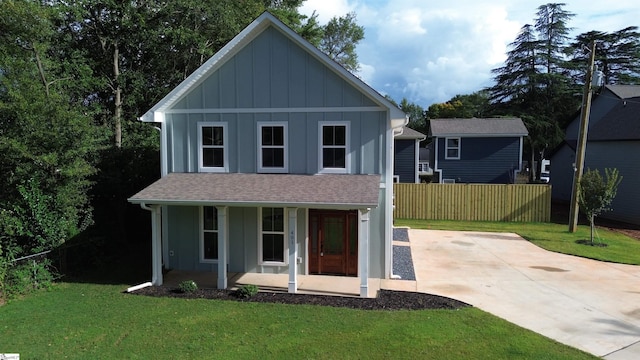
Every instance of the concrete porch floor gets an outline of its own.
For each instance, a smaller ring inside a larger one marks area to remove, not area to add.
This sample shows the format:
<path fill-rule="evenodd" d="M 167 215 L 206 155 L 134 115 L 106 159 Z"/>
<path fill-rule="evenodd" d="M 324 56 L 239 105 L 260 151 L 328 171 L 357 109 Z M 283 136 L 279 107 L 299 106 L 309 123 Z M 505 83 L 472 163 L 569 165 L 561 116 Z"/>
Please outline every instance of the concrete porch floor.
<path fill-rule="evenodd" d="M 354 277 L 315 275 L 298 275 L 298 294 L 309 294 L 359 297 L 360 278 Z M 243 285 L 252 284 L 258 286 L 260 291 L 273 292 L 287 292 L 288 284 L 288 274 L 233 273 L 228 273 L 228 288 L 234 290 Z M 217 272 L 196 272 L 172 270 L 164 275 L 164 284 L 176 288 L 181 281 L 192 280 L 201 288 L 217 288 Z M 403 291 L 416 291 L 416 281 L 375 279 L 370 277 L 369 282 L 368 297 L 376 297 L 379 290 L 383 289 Z"/>

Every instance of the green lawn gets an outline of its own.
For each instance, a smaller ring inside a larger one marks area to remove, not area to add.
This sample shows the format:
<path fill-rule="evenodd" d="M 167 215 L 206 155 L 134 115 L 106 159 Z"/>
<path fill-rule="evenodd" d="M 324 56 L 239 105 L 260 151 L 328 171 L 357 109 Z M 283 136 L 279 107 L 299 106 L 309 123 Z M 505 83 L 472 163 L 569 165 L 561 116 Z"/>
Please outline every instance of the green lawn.
<path fill-rule="evenodd" d="M 108 285 L 61 283 L 49 291 L 37 293 L 22 299 L 12 301 L 0 307 L 0 353 L 21 353 L 21 359 L 51 359 L 70 358 L 93 359 L 202 359 L 206 358 L 235 359 L 269 358 L 332 359 L 358 358 L 379 359 L 585 359 L 594 357 L 514 325 L 475 308 L 455 310 L 391 311 L 367 311 L 325 307 L 250 303 L 228 301 L 155 298 L 123 294 L 124 285 Z"/>
<path fill-rule="evenodd" d="M 398 219 L 394 221 L 394 226 L 408 226 L 415 229 L 450 230 L 469 231 L 502 232 L 516 233 L 535 244 L 547 250 L 599 260 L 627 264 L 640 265 L 640 241 L 619 233 L 599 228 L 597 232 L 601 242 L 607 245 L 606 247 L 595 247 L 576 243 L 576 240 L 585 240 L 590 238 L 589 226 L 579 226 L 577 233 L 569 233 L 567 224 L 543 223 L 484 222 L 447 221 Z"/>

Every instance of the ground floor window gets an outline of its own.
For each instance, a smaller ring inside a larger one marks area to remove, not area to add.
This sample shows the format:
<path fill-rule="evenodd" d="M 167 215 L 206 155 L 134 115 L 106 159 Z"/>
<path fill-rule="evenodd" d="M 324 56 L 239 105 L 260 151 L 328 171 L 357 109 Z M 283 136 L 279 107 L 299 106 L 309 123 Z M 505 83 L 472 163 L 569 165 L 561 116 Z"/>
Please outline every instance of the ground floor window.
<path fill-rule="evenodd" d="M 200 258 L 201 262 L 216 262 L 218 259 L 218 232 L 217 209 L 212 206 L 201 207 L 201 217 L 200 215 L 201 223 L 200 246 Z"/>
<path fill-rule="evenodd" d="M 259 262 L 263 265 L 285 265 L 286 254 L 285 229 L 286 225 L 284 208 L 261 208 L 259 219 Z"/>

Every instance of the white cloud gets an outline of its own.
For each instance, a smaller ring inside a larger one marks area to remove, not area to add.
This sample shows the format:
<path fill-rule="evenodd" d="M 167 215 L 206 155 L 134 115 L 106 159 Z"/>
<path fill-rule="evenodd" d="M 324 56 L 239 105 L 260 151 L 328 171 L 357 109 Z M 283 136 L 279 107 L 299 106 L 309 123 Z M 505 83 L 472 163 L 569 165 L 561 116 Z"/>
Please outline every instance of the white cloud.
<path fill-rule="evenodd" d="M 443 102 L 458 94 L 468 94 L 490 85 L 492 80 L 491 69 L 501 66 L 506 57 L 507 45 L 513 41 L 522 26 L 533 21 L 538 5 L 524 0 L 449 0 L 441 2 L 416 0 L 307 0 L 301 10 L 308 15 L 317 10 L 320 22 L 324 23 L 334 16 L 340 16 L 355 10 L 358 24 L 365 27 L 365 38 L 359 45 L 357 50 L 361 66 L 359 76 L 377 90 L 399 101 L 403 96 L 425 108 L 435 102 Z M 637 23 L 640 13 L 635 0 L 619 0 L 615 3 L 595 2 L 588 0 L 564 0 L 567 4 L 564 9 L 577 14 L 569 24 L 576 34 L 591 30 L 614 31 Z"/>

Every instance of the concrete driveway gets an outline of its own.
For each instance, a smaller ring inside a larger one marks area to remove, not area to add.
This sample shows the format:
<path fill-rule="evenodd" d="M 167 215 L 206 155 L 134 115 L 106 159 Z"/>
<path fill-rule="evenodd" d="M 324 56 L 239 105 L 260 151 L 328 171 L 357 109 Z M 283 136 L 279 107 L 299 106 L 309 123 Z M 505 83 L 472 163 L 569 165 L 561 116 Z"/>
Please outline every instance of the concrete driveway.
<path fill-rule="evenodd" d="M 409 230 L 410 245 L 416 276 L 417 291 L 447 296 L 463 301 L 511 322 L 566 344 L 607 359 L 640 359 L 640 266 L 622 265 L 595 261 L 546 251 L 532 244 L 515 234 L 442 231 L 430 230 Z"/>

